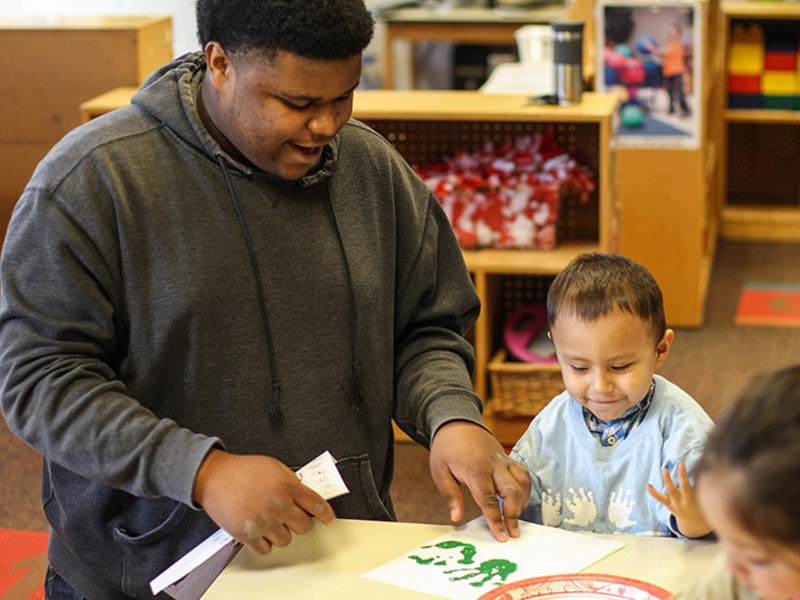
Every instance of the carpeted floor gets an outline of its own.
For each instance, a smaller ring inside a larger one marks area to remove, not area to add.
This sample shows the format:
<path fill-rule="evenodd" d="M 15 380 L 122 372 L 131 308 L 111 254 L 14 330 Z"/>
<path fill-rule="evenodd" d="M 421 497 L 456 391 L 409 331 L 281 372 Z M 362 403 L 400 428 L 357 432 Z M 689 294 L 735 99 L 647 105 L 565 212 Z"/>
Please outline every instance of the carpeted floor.
<path fill-rule="evenodd" d="M 735 319 L 740 292 L 745 282 L 754 281 L 789 284 L 800 282 L 800 245 L 719 243 L 708 296 L 705 325 L 697 329 L 677 330 L 671 353 L 660 373 L 686 390 L 702 404 L 713 418 L 738 392 L 754 373 L 795 363 L 800 355 L 800 329 L 793 327 L 736 326 Z M 0 419 L 0 525 L 0 529 L 42 532 L 48 530 L 39 499 L 40 460 L 37 454 L 9 432 L 4 421 Z M 393 492 L 398 519 L 409 522 L 449 523 L 447 511 L 430 477 L 427 450 L 412 444 L 398 442 Z M 11 599 L 9 588 L 3 589 L 1 575 L 9 573 L 7 564 L 0 562 L 0 598 Z M 467 502 L 466 521 L 480 513 L 472 500 L 465 494 Z M 31 579 L 44 565 L 32 564 L 24 567 L 24 577 Z M 26 600 L 29 596 L 15 595 L 14 599 Z M 23 574 L 21 570 L 13 581 L 18 582 Z M 23 560 L 34 560 L 26 555 Z"/>

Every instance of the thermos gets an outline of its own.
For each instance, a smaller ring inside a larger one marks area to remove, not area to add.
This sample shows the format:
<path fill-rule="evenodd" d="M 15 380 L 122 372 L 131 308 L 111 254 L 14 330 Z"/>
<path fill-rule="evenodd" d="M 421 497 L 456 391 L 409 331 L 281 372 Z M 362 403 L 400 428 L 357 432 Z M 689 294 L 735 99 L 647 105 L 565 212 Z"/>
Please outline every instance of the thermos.
<path fill-rule="evenodd" d="M 583 90 L 583 75 L 582 71 L 583 51 L 583 22 L 561 22 L 551 24 L 553 40 L 554 92 L 559 105 L 570 105 L 580 103 Z"/>

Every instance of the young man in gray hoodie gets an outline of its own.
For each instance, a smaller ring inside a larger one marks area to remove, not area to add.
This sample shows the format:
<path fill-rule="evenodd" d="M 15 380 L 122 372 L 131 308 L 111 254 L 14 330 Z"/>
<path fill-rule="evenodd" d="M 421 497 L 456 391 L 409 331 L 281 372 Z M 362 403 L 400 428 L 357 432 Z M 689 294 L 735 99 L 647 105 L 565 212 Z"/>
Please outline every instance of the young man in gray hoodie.
<path fill-rule="evenodd" d="M 384 139 L 350 117 L 361 70 L 361 56 L 372 35 L 373 21 L 362 0 L 200 0 L 196 6 L 202 52 L 182 56 L 151 75 L 129 105 L 71 132 L 42 161 L 14 211 L 0 266 L 0 399 L 9 427 L 44 456 L 43 503 L 50 525 L 48 598 L 151 598 L 148 582 L 220 526 L 260 554 L 336 517 L 393 520 L 390 492 L 393 452 L 392 418 L 416 441 L 431 448 L 431 473 L 457 521 L 464 514 L 459 484 L 468 485 L 497 539 L 519 536 L 517 518 L 528 497 L 529 477 L 481 424 L 481 402 L 472 389 L 473 350 L 463 336 L 479 314 L 479 303 L 448 221 L 432 194 Z M 326 450 L 335 456 L 350 493 L 329 503 L 299 482 L 293 471 Z"/>

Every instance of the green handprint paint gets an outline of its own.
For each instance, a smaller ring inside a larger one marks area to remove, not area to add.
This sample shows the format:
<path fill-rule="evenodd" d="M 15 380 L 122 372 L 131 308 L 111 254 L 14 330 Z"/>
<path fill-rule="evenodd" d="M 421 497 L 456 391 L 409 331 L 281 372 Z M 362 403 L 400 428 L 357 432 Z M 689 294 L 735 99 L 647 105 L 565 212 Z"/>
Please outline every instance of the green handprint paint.
<path fill-rule="evenodd" d="M 462 576 L 450 578 L 450 581 L 458 581 L 482 575 L 486 575 L 482 580 L 469 583 L 474 587 L 480 587 L 496 577 L 501 580 L 492 583 L 498 586 L 505 582 L 508 576 L 517 570 L 518 566 L 516 563 L 503 559 L 492 559 L 482 562 L 478 567 L 454 569 L 443 572 L 446 573 L 453 573 L 459 571 L 472 571 Z"/>
<path fill-rule="evenodd" d="M 460 564 L 474 564 L 473 558 L 477 551 L 474 545 L 454 540 L 450 540 L 439 543 L 432 546 L 423 546 L 422 549 L 435 548 L 446 550 L 451 550 L 460 548 L 462 558 L 456 562 Z M 415 555 L 408 556 L 410 559 L 415 560 L 418 564 L 425 565 L 433 563 L 436 566 L 447 566 L 447 560 L 453 557 L 447 557 L 441 560 L 436 561 L 442 557 L 441 553 L 437 553 L 429 558 L 425 558 Z"/>

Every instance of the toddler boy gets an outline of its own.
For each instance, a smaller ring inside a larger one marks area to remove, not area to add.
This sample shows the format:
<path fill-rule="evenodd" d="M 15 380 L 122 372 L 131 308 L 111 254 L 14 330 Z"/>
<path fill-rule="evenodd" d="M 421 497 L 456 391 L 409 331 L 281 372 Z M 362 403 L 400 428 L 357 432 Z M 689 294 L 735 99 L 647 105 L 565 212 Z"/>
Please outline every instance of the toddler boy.
<path fill-rule="evenodd" d="M 641 264 L 613 254 L 585 253 L 573 260 L 553 281 L 547 299 L 549 327 L 566 389 L 539 412 L 510 455 L 527 467 L 532 476 L 530 503 L 520 518 L 551 526 L 602 533 L 619 533 L 696 538 L 709 534 L 711 530 L 700 510 L 689 478 L 714 424 L 701 407 L 683 390 L 655 373 L 667 357 L 675 333 L 666 327 L 661 291 L 651 274 Z"/>

